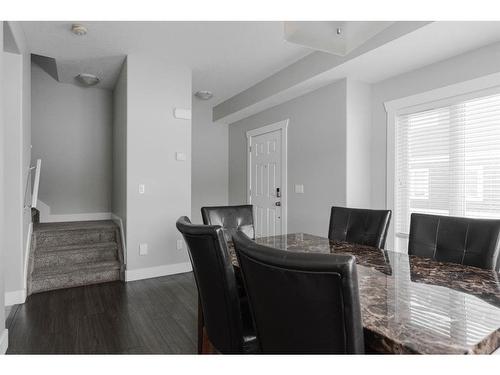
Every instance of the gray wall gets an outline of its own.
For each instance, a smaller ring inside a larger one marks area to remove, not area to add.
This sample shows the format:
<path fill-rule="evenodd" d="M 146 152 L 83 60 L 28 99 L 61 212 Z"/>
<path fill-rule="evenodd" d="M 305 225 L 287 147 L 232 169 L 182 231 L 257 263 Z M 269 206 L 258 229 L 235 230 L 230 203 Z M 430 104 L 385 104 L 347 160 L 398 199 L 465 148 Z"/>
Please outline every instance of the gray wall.
<path fill-rule="evenodd" d="M 31 196 L 29 173 L 31 149 L 31 61 L 24 34 L 18 22 L 6 22 L 3 29 L 8 31 L 6 37 L 10 39 L 8 43 L 10 53 L 5 53 L 4 68 L 4 82 L 3 86 L 5 105 L 5 145 L 4 150 L 6 158 L 9 162 L 5 166 L 5 180 L 4 193 L 7 198 L 5 202 L 5 212 L 8 219 L 5 223 L 5 238 L 7 242 L 4 255 L 6 267 L 5 280 L 5 292 L 19 292 L 12 295 L 20 296 L 25 288 L 25 281 L 24 268 L 27 255 L 26 248 L 31 217 L 30 210 L 24 208 L 25 202 L 30 202 Z M 16 300 L 10 303 L 16 303 L 21 301 Z"/>
<path fill-rule="evenodd" d="M 305 232 L 323 236 L 327 234 L 329 217 L 329 207 L 333 205 L 345 205 L 346 201 L 346 80 L 342 80 L 325 87 L 229 125 L 229 204 L 238 204 L 246 202 L 246 172 L 247 168 L 246 131 L 284 120 L 289 118 L 288 133 L 288 232 Z M 295 194 L 294 184 L 304 184 L 304 194 Z"/>
<path fill-rule="evenodd" d="M 22 182 L 21 186 L 23 197 L 26 190 L 26 186 L 28 185 L 26 197 L 26 201 L 29 202 L 31 198 L 31 181 L 29 178 L 29 170 L 31 163 L 31 55 L 20 21 L 8 21 L 9 27 L 22 60 L 22 140 L 21 144 L 22 160 Z M 25 256 L 28 231 L 31 220 L 31 211 L 28 209 L 23 211 L 23 256 Z"/>
<path fill-rule="evenodd" d="M 346 118 L 346 160 L 347 164 L 346 173 L 346 205 L 349 207 L 370 208 L 371 204 L 371 191 L 369 183 L 371 178 L 371 90 L 370 84 L 349 80 L 347 80 L 346 89 L 346 109 L 347 113 Z"/>
<path fill-rule="evenodd" d="M 164 61 L 140 55 L 129 55 L 127 59 L 127 175 L 127 271 L 189 262 L 186 249 L 176 250 L 177 240 L 182 238 L 174 225 L 180 215 L 191 215 L 191 121 L 173 118 L 173 108 L 191 108 L 191 71 L 186 67 L 170 66 Z M 139 243 L 147 243 L 149 254 L 145 256 L 139 256 Z M 186 161 L 176 161 L 175 156 L 176 152 L 186 153 Z M 145 184 L 145 194 L 139 194 L 138 184 Z"/>
<path fill-rule="evenodd" d="M 123 65 L 115 87 L 113 93 L 113 170 L 112 193 L 112 212 L 116 215 L 121 218 L 125 229 L 126 227 L 126 219 L 127 179 L 127 85 L 127 62 L 125 61 Z"/>
<path fill-rule="evenodd" d="M 23 167 L 23 183 L 22 181 L 23 194 L 28 184 L 27 194 L 25 198 L 27 202 L 31 202 L 31 195 L 32 189 L 30 176 L 28 172 L 31 165 L 31 154 L 32 150 L 31 145 L 31 129 L 32 125 L 31 112 L 31 55 L 25 40 L 20 49 L 22 54 L 23 62 L 23 139 L 22 143 L 23 155 L 23 159 L 22 163 Z M 28 209 L 23 211 L 23 244 L 26 244 L 28 240 L 28 229 L 31 222 L 31 210 Z M 22 29 L 18 31 L 17 28 L 21 26 L 16 22 L 16 34 L 22 34 L 24 40 L 24 33 L 22 33 Z M 27 258 L 26 250 L 26 246 L 23 246 L 23 256 Z"/>
<path fill-rule="evenodd" d="M 0 339 L 4 333 L 5 327 L 5 295 L 4 280 L 5 274 L 4 251 L 5 246 L 4 229 L 5 212 L 4 207 L 4 173 L 5 157 L 3 152 L 0 152 Z M 3 90 L 0 90 L 0 144 L 3 150 L 4 138 Z M 0 21 L 0 51 L 3 51 L 3 21 Z M 3 53 L 0 53 L 0 82 L 3 82 Z"/>
<path fill-rule="evenodd" d="M 23 179 L 23 154 L 22 150 L 23 138 L 22 113 L 22 55 L 3 52 L 3 70 L 4 78 L 2 87 L 4 92 L 4 131 L 5 141 L 3 147 L 4 157 L 9 162 L 5 164 L 4 171 L 5 175 L 4 190 L 5 197 L 9 197 L 5 201 L 5 216 L 9 219 L 5 221 L 5 251 L 4 255 L 5 273 L 5 287 L 6 293 L 23 289 L 23 266 L 24 262 L 23 229 Z"/>
<path fill-rule="evenodd" d="M 460 55 L 378 83 L 372 86 L 372 116 L 371 169 L 372 190 L 371 194 L 372 206 L 376 208 L 386 208 L 386 183 L 387 179 L 386 164 L 387 115 L 384 106 L 384 102 L 408 96 L 476 78 L 489 74 L 500 72 L 500 42 L 483 48 Z"/>
<path fill-rule="evenodd" d="M 112 91 L 94 88 L 83 88 L 75 85 L 59 83 L 34 63 L 32 69 L 32 163 L 38 158 L 42 158 L 42 167 L 39 196 L 40 200 L 49 206 L 52 214 L 71 214 L 111 212 L 112 162 Z"/>
<path fill-rule="evenodd" d="M 202 223 L 200 210 L 202 206 L 219 205 L 227 205 L 228 201 L 228 126 L 224 124 L 216 123 L 212 121 L 212 107 L 209 101 L 203 101 L 193 98 L 192 115 L 192 207 L 191 218 L 192 222 Z"/>

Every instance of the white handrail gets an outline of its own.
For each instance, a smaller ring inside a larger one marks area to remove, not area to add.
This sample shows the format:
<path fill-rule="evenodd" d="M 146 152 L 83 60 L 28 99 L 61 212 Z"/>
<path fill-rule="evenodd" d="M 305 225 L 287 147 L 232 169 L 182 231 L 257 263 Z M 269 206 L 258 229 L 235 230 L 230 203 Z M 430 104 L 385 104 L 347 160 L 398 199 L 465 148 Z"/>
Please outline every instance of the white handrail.
<path fill-rule="evenodd" d="M 31 207 L 36 209 L 38 199 L 38 195 L 40 178 L 41 163 L 41 159 L 37 159 L 36 166 L 36 168 L 34 182 Z"/>
<path fill-rule="evenodd" d="M 28 189 L 30 185 L 31 176 L 32 172 L 36 167 L 30 167 L 28 170 L 26 181 L 24 197 L 24 209 L 26 209 L 30 208 L 30 204 L 29 206 L 26 201 L 27 199 L 28 193 Z"/>

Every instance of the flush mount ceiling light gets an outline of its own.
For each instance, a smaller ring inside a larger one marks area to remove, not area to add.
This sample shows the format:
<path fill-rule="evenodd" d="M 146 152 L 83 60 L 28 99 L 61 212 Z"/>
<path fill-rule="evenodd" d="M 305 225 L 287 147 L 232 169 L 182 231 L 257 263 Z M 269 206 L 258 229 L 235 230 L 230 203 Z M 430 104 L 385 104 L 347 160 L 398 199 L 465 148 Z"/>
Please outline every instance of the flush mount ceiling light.
<path fill-rule="evenodd" d="M 198 98 L 202 100 L 208 100 L 212 98 L 213 97 L 213 93 L 211 91 L 201 90 L 202 91 L 197 91 L 194 95 Z"/>
<path fill-rule="evenodd" d="M 284 36 L 286 41 L 316 50 L 330 53 L 339 56 L 345 56 L 393 24 L 395 22 L 389 21 L 285 21 L 284 26 Z"/>
<path fill-rule="evenodd" d="M 80 84 L 87 87 L 96 85 L 100 82 L 100 78 L 92 74 L 85 73 L 81 73 L 74 77 Z"/>
<path fill-rule="evenodd" d="M 72 33 L 78 36 L 82 36 L 87 34 L 87 30 L 88 31 L 86 27 L 80 24 L 73 24 L 71 28 Z"/>

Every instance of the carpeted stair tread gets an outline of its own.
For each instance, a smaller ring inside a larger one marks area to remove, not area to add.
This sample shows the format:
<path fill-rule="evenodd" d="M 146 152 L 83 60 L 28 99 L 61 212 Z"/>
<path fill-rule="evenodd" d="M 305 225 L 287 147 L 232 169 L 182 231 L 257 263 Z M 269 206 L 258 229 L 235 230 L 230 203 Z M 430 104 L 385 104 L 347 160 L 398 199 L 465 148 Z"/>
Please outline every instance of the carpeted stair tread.
<path fill-rule="evenodd" d="M 96 229 L 103 229 L 110 228 L 114 229 L 118 228 L 117 224 L 110 220 L 101 220 L 97 221 L 92 221 L 70 222 L 60 222 L 42 223 L 38 223 L 34 225 L 34 229 L 36 232 L 57 231 L 77 230 Z"/>
<path fill-rule="evenodd" d="M 111 248 L 116 250 L 118 247 L 118 243 L 111 241 L 94 243 L 82 244 L 78 244 L 55 246 L 40 246 L 36 249 L 38 250 L 37 256 L 43 257 L 48 256 L 54 253 L 58 253 L 73 252 L 77 250 L 82 251 L 87 251 L 98 250 L 100 249 L 105 250 Z"/>
<path fill-rule="evenodd" d="M 104 261 L 97 263 L 92 262 L 66 266 L 62 267 L 57 267 L 57 269 L 45 268 L 36 269 L 33 271 L 32 278 L 34 282 L 41 278 L 58 277 L 62 275 L 67 274 L 78 272 L 82 272 L 91 273 L 89 272 L 105 269 L 119 270 L 122 266 L 118 260 L 110 260 L 108 261 Z"/>
<path fill-rule="evenodd" d="M 72 272 L 56 275 L 47 276 L 38 280 L 34 280 L 31 289 L 31 293 L 38 293 L 46 291 L 89 285 L 120 280 L 120 270 L 119 265 L 113 268 L 107 267 L 92 267 L 90 274 L 88 269 L 80 269 Z"/>
<path fill-rule="evenodd" d="M 64 226 L 64 227 L 56 225 L 54 229 L 48 229 L 49 227 L 44 228 L 43 230 L 35 229 L 35 237 L 38 249 L 41 249 L 49 247 L 62 246 L 69 246 L 83 244 L 92 244 L 106 242 L 116 242 L 119 229 L 114 223 L 113 225 L 91 226 L 78 226 L 72 227 Z"/>
<path fill-rule="evenodd" d="M 106 227 L 81 228 L 69 229 L 60 229 L 52 230 L 34 231 L 38 238 L 39 237 L 61 236 L 62 235 L 71 235 L 91 233 L 97 232 L 108 233 L 112 233 L 118 228 L 114 227 L 110 227 L 106 226 Z"/>
<path fill-rule="evenodd" d="M 77 246 L 65 247 L 47 250 L 38 253 L 34 261 L 34 269 L 36 270 L 42 267 L 50 267 L 54 268 L 72 264 L 92 263 L 98 263 L 104 261 L 117 260 L 118 245 L 115 243 L 106 243 L 104 244 L 83 245 Z"/>

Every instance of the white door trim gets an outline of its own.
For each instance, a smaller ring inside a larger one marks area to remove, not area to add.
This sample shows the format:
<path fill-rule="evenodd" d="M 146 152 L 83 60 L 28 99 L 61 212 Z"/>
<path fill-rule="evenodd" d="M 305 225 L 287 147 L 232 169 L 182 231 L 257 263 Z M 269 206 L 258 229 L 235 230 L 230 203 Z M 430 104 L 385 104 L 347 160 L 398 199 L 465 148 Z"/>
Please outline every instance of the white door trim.
<path fill-rule="evenodd" d="M 287 139 L 289 119 L 287 119 L 255 129 L 250 130 L 246 132 L 247 142 L 247 203 L 251 205 L 250 187 L 251 189 L 251 159 L 252 153 L 249 151 L 252 144 L 252 137 L 264 134 L 278 130 L 282 130 L 281 145 L 282 160 L 281 171 L 281 227 L 281 234 L 287 234 L 288 202 L 287 170 L 287 161 L 288 157 L 287 152 Z"/>

